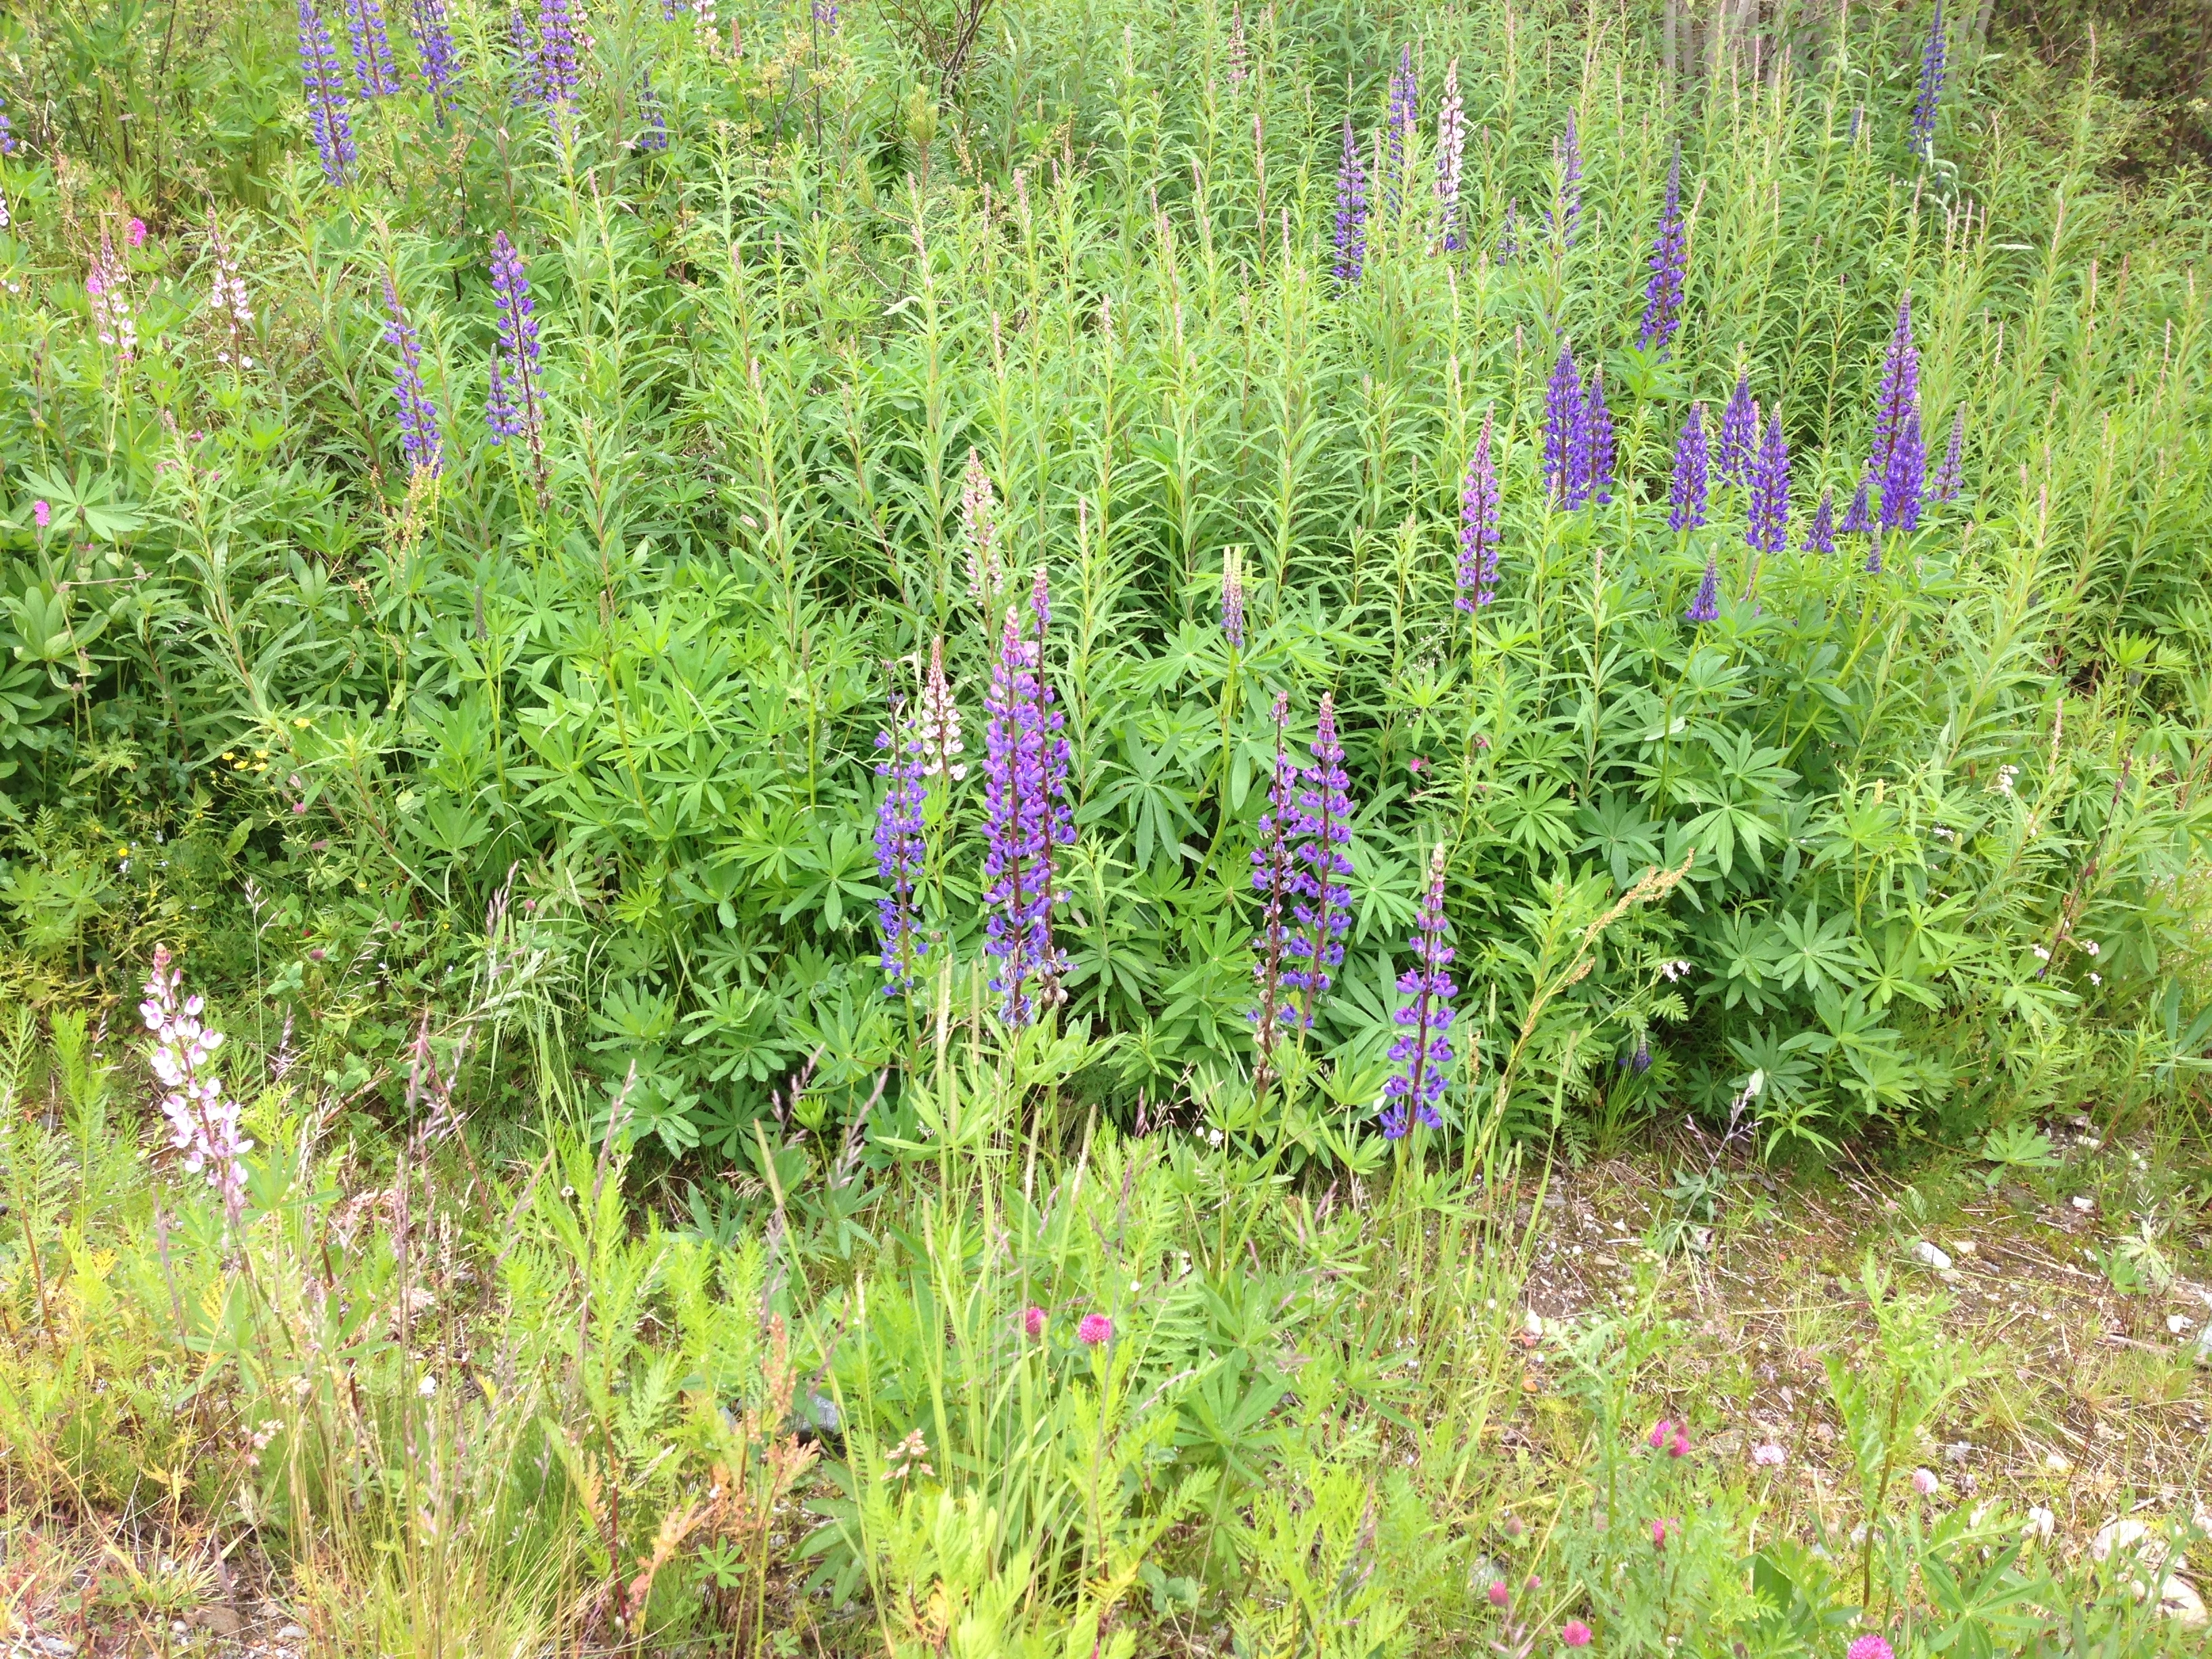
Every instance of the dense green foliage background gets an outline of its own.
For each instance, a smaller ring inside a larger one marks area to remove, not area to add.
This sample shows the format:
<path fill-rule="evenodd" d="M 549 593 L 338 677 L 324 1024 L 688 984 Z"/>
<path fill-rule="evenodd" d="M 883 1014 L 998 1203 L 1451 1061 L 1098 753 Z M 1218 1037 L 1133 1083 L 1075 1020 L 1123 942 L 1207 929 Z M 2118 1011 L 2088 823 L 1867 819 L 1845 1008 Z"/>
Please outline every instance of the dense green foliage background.
<path fill-rule="evenodd" d="M 555 125 L 526 96 L 496 9 L 456 7 L 464 76 L 444 117 L 420 89 L 356 106 L 359 181 L 330 189 L 303 142 L 289 11 L 69 7 L 12 25 L 0 430 L 8 515 L 0 747 L 11 975 L 126 990 L 160 939 L 270 1048 L 287 1031 L 331 1088 L 404 1110 L 408 1049 L 429 1008 L 449 1061 L 491 960 L 525 960 L 542 1075 L 586 1118 L 636 1069 L 634 1129 L 669 1157 L 723 1158 L 804 1062 L 814 1121 L 848 1116 L 913 1029 L 874 963 L 873 743 L 890 692 L 941 636 L 977 754 L 988 643 L 964 594 L 960 481 L 971 447 L 992 477 L 1008 565 L 1049 570 L 1057 608 L 1048 664 L 1068 708 L 1081 839 L 1066 861 L 1066 1027 L 1113 1040 L 1076 1087 L 1115 1106 L 1188 1097 L 1236 1133 L 1347 1158 L 1380 1086 L 1418 871 L 1443 842 L 1466 1004 L 1454 1125 L 1515 1051 L 1507 1127 L 1613 1136 L 1668 1101 L 1718 1119 L 1747 1097 L 1765 1150 L 1817 1152 L 1880 1124 L 1972 1141 L 1994 1121 L 2094 1091 L 2131 1105 L 2172 1089 L 2191 1048 L 2212 616 L 2201 592 L 2207 529 L 2205 232 L 2193 174 L 2133 194 L 2110 182 L 2124 131 L 2098 88 L 1985 71 L 1962 25 L 1931 151 L 1906 137 L 1926 18 L 1794 19 L 1662 91 L 1654 17 L 1299 6 L 1261 12 L 1092 4 L 994 10 L 964 74 L 939 73 L 902 14 L 732 10 L 709 31 L 646 5 L 602 9 L 580 114 Z M 1281 690 L 1304 732 L 1325 689 L 1346 715 L 1358 811 L 1351 957 L 1289 1090 L 1250 1099 L 1248 860 Z M 1912 293 L 1931 450 L 1966 409 L 1969 489 L 1869 576 L 1860 555 L 1796 552 L 1814 499 L 1858 477 L 1883 342 Z M 1693 398 L 1717 410 L 1741 366 L 1788 423 L 1796 474 L 1793 550 L 1753 572 L 1735 495 L 1692 542 L 1665 530 L 1662 492 L 1675 428 Z M 1376 226 L 1366 278 L 1346 293 L 1328 272 L 1340 128 L 1375 125 L 1401 45 L 1425 88 L 1407 214 Z M 522 249 L 547 340 L 549 489 L 483 425 L 495 230 Z M 1544 380 L 1560 340 L 1607 368 L 1626 485 L 1611 507 L 1553 513 L 1535 475 Z M 1504 440 L 1507 534 L 1501 598 L 1473 630 L 1449 603 L 1460 477 L 1486 413 Z M 933 793 L 928 907 L 940 964 L 978 957 L 979 780 Z M 1678 143 L 1692 205 L 1687 326 L 1663 363 L 1632 351 L 1667 159 Z M 449 465 L 411 483 L 398 462 L 386 275 L 421 330 Z M 1427 214 L 1434 93 L 1455 58 L 1468 103 L 1470 255 L 1438 257 Z M 82 281 L 104 236 L 128 263 L 140 348 L 128 362 L 98 341 Z M 1553 985 L 1589 925 L 1642 871 L 1692 860 L 1686 882 L 1614 924 L 1577 983 Z M 254 314 L 242 340 L 208 304 L 212 226 L 237 252 Z M 1587 181 L 1571 246 L 1544 228 L 1571 111 Z M 1253 636 L 1231 652 L 1214 612 L 1230 549 L 1251 575 Z M 1717 623 L 1680 620 L 1708 550 L 1726 577 Z"/>

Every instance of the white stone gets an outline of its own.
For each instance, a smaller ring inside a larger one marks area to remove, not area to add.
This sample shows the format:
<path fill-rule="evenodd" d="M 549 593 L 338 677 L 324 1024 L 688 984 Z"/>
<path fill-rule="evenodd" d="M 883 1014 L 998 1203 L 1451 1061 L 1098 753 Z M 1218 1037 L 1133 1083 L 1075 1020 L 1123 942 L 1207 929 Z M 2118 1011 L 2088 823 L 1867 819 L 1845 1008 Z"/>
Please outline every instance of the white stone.
<path fill-rule="evenodd" d="M 1911 1253 L 1915 1260 L 1940 1272 L 1949 1270 L 1953 1265 L 1951 1255 L 1929 1241 L 1923 1240 L 1916 1243 Z"/>
<path fill-rule="evenodd" d="M 2172 1619 L 2185 1628 L 2203 1629 L 2212 1619 L 2201 1595 L 2187 1581 L 2177 1577 L 2169 1577 L 2162 1586 L 2159 1599 L 2159 1610 L 2164 1615 Z"/>

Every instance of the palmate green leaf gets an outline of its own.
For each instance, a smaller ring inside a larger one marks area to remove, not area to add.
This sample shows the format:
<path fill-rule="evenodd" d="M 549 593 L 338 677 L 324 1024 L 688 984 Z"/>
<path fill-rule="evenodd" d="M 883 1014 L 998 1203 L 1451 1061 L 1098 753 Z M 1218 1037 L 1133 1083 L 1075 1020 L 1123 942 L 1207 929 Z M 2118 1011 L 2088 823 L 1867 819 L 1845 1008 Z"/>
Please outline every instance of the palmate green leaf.
<path fill-rule="evenodd" d="M 1183 842 L 1183 834 L 1198 827 L 1191 792 L 1177 781 L 1172 750 L 1165 744 L 1148 745 L 1133 720 L 1121 726 L 1117 755 L 1105 762 L 1085 803 L 1076 814 L 1079 825 L 1115 818 L 1132 839 L 1134 862 L 1140 870 L 1152 867 L 1156 852 L 1165 851 L 1194 860 L 1199 854 Z"/>
<path fill-rule="evenodd" d="M 1868 964 L 1865 952 L 1853 931 L 1853 920 L 1849 912 L 1841 912 L 1821 922 L 1816 899 L 1802 915 L 1782 912 L 1772 920 L 1774 979 L 1782 990 L 1788 991 L 1801 986 L 1814 996 L 1830 990 L 1847 992 L 1856 988 L 1862 969 Z"/>
<path fill-rule="evenodd" d="M 1571 849 L 1575 852 L 1601 854 L 1616 884 L 1625 887 L 1634 875 L 1661 864 L 1662 854 L 1658 827 L 1647 817 L 1642 805 L 1630 796 L 1607 793 L 1595 804 L 1580 806 L 1576 819 L 1585 837 Z"/>
<path fill-rule="evenodd" d="M 848 915 L 869 914 L 884 890 L 874 877 L 874 855 L 848 821 L 836 822 L 823 835 L 824 822 L 818 815 L 809 821 L 812 834 L 790 857 L 792 897 L 779 913 L 779 920 L 787 923 L 800 915 L 817 912 L 833 932 L 844 927 Z"/>

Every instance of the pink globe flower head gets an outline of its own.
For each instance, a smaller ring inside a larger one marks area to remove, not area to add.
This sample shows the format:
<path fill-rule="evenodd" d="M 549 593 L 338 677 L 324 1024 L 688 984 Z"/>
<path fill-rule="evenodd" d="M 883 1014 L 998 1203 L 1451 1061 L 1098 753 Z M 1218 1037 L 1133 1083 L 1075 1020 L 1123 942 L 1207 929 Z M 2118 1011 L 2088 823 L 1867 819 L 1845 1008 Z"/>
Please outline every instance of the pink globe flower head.
<path fill-rule="evenodd" d="M 1752 1453 L 1752 1461 L 1756 1467 L 1781 1468 L 1786 1461 L 1786 1451 L 1778 1443 L 1768 1442 L 1754 1447 Z"/>
<path fill-rule="evenodd" d="M 1923 1467 L 1916 1469 L 1911 1478 L 1911 1482 L 1914 1491 L 1922 1497 L 1932 1496 L 1938 1489 L 1940 1483 L 1937 1476 L 1929 1468 Z"/>
<path fill-rule="evenodd" d="M 50 503 L 43 499 L 33 501 L 33 516 L 36 527 L 42 532 L 47 529 L 51 524 L 52 510 Z"/>
<path fill-rule="evenodd" d="M 1680 1458 L 1686 1455 L 1690 1449 L 1690 1442 L 1685 1428 L 1677 1425 L 1674 1435 L 1667 1448 L 1668 1455 L 1672 1458 Z"/>
<path fill-rule="evenodd" d="M 1493 1607 L 1503 1609 L 1509 1606 L 1511 1599 L 1510 1589 L 1502 1579 L 1491 1583 L 1486 1592 L 1487 1600 Z"/>
<path fill-rule="evenodd" d="M 1031 1306 L 1027 1309 L 1023 1316 L 1023 1327 L 1025 1333 L 1031 1339 L 1040 1338 L 1045 1330 L 1047 1321 L 1046 1312 L 1042 1307 Z"/>
<path fill-rule="evenodd" d="M 1593 1633 L 1589 1626 L 1581 1620 L 1570 1620 L 1562 1627 L 1561 1640 L 1568 1648 L 1577 1649 L 1588 1647 L 1592 1642 Z"/>
<path fill-rule="evenodd" d="M 1110 1319 L 1103 1314 L 1093 1313 L 1085 1316 L 1079 1323 L 1077 1331 L 1079 1340 L 1087 1346 L 1097 1346 L 1106 1342 L 1114 1333 Z"/>
<path fill-rule="evenodd" d="M 1676 1431 L 1677 1426 L 1672 1419 L 1663 1419 L 1656 1423 L 1647 1437 L 1647 1443 L 1655 1450 L 1664 1449 Z"/>
<path fill-rule="evenodd" d="M 134 216 L 128 222 L 127 233 L 129 243 L 134 248 L 143 246 L 147 236 L 147 228 L 143 220 Z"/>
<path fill-rule="evenodd" d="M 1870 1633 L 1860 1637 L 1852 1642 L 1847 1650 L 1846 1659 L 1894 1659 L 1893 1651 L 1890 1644 L 1881 1635 Z"/>
<path fill-rule="evenodd" d="M 1652 1540 L 1655 1549 L 1664 1550 L 1670 1535 L 1680 1530 L 1680 1523 L 1679 1518 L 1655 1518 L 1651 1523 Z"/>

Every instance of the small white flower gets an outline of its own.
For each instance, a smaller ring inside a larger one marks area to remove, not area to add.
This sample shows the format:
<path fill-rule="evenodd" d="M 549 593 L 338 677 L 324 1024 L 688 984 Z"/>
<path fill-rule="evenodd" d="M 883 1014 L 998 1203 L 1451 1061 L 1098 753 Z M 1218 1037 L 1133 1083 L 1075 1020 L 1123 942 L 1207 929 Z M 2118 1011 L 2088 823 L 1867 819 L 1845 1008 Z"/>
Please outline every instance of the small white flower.
<path fill-rule="evenodd" d="M 2033 954 L 2040 960 L 2047 962 L 2051 959 L 2051 953 L 2048 949 L 2041 945 L 2033 946 Z"/>
<path fill-rule="evenodd" d="M 2088 976 L 2093 985 L 2101 986 L 2101 975 L 2093 970 Z"/>
<path fill-rule="evenodd" d="M 2025 1522 L 2021 1529 L 2023 1536 L 2046 1541 L 2054 1535 L 2056 1522 L 2055 1513 L 2050 1509 L 2037 1505 L 2030 1508 Z"/>
<path fill-rule="evenodd" d="M 2081 947 L 2093 957 L 2097 957 L 2100 951 L 2100 945 L 2094 940 L 2083 942 Z"/>
<path fill-rule="evenodd" d="M 434 1374 L 426 1372 L 418 1383 L 416 1391 L 420 1398 L 431 1399 L 436 1392 L 437 1382 Z"/>

